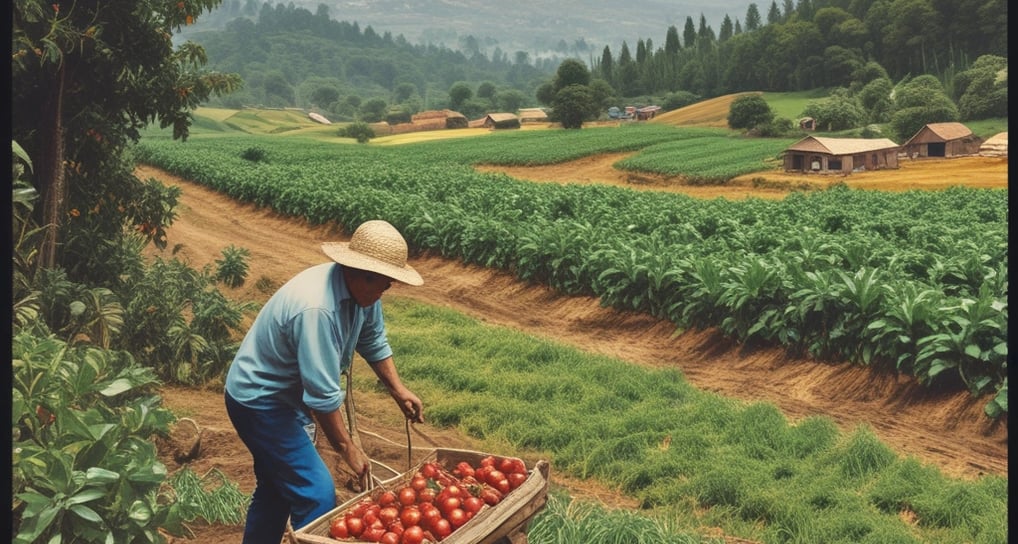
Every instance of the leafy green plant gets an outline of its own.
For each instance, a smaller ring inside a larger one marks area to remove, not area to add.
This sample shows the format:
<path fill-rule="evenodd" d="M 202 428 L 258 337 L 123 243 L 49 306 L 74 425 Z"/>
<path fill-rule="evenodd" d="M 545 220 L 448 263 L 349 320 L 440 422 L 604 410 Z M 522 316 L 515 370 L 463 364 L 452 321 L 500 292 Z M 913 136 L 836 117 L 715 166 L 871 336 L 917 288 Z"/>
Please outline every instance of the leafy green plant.
<path fill-rule="evenodd" d="M 222 250 L 222 257 L 215 260 L 216 268 L 216 272 L 215 276 L 217 280 L 232 288 L 238 287 L 244 284 L 249 269 L 249 265 L 246 259 L 251 254 L 247 249 L 231 245 Z"/>
<path fill-rule="evenodd" d="M 365 144 L 377 135 L 368 123 L 358 121 L 350 124 L 342 128 L 337 134 L 341 137 L 354 138 L 358 143 Z"/>
<path fill-rule="evenodd" d="M 254 146 L 253 147 L 249 147 L 242 152 L 240 156 L 245 160 L 256 163 L 265 161 L 268 155 L 264 148 Z"/>
<path fill-rule="evenodd" d="M 13 428 L 12 489 L 13 543 L 56 542 L 62 538 L 82 542 L 159 542 L 157 529 L 171 520 L 171 513 L 160 497 L 159 488 L 166 475 L 150 437 L 167 433 L 173 415 L 159 406 L 160 399 L 150 391 L 158 382 L 150 370 L 139 367 L 128 354 L 91 347 L 73 347 L 53 337 L 37 337 L 28 332 L 15 333 L 12 348 L 12 424 Z"/>

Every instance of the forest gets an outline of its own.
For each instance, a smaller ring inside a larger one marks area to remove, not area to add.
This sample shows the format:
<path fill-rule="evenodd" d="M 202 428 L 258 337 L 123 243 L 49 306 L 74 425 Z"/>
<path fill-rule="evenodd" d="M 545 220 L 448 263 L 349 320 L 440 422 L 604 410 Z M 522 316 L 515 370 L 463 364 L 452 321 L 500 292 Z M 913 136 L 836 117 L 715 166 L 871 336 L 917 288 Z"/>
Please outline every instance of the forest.
<path fill-rule="evenodd" d="M 559 58 L 534 58 L 526 51 L 482 50 L 483 36 L 468 35 L 458 50 L 432 44 L 411 44 L 401 35 L 334 19 L 323 3 L 314 13 L 293 5 L 263 3 L 256 14 L 252 3 L 226 11 L 237 16 L 217 30 L 190 30 L 185 36 L 206 48 L 211 69 L 239 73 L 245 88 L 222 99 L 224 106 L 316 107 L 340 120 L 355 120 L 365 102 L 372 99 L 413 112 L 454 106 L 471 118 L 487 113 L 548 104 L 539 91 L 552 80 L 559 62 L 571 57 L 587 65 L 608 104 L 657 103 L 680 107 L 701 99 L 749 90 L 773 92 L 849 88 L 877 73 L 896 83 L 925 74 L 938 78 L 953 101 L 959 101 L 972 82 L 970 77 L 958 77 L 985 55 L 1007 58 L 1007 4 L 1003 0 L 948 2 L 924 0 L 790 0 L 774 1 L 768 5 L 749 3 L 745 14 L 726 15 L 717 31 L 703 18 L 687 17 L 682 27 L 661 28 L 661 36 L 636 36 L 619 44 L 581 44 Z M 449 91 L 459 83 L 471 89 L 470 97 L 456 101 Z M 1005 98 L 989 116 L 1007 115 Z M 981 91 L 1001 82 L 980 82 Z"/>

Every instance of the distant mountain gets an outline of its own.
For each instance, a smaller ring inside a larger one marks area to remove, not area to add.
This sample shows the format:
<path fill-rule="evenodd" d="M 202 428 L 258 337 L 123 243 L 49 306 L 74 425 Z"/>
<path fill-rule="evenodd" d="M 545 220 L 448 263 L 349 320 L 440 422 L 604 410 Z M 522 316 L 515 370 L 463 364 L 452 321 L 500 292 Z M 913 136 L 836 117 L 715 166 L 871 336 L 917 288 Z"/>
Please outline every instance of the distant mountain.
<path fill-rule="evenodd" d="M 547 53 L 600 54 L 606 44 L 616 53 L 624 40 L 634 52 L 637 40 L 650 38 L 658 46 L 663 46 L 668 27 L 674 25 L 681 34 L 688 16 L 698 28 L 702 14 L 709 26 L 717 32 L 726 13 L 734 21 L 744 19 L 751 0 L 557 0 L 326 0 L 297 0 L 285 2 L 315 13 L 321 5 L 327 6 L 331 19 L 357 23 L 362 29 L 369 25 L 378 34 L 391 33 L 394 37 L 402 35 L 411 43 L 443 45 L 460 50 L 466 37 L 473 36 L 478 50 L 488 55 L 497 47 L 509 55 L 521 50 L 529 53 L 532 59 L 542 57 Z M 756 2 L 760 12 L 765 14 L 770 2 Z M 563 42 L 569 49 L 562 51 Z M 224 0 L 224 7 L 232 1 Z M 231 0 L 240 4 L 245 0 Z"/>

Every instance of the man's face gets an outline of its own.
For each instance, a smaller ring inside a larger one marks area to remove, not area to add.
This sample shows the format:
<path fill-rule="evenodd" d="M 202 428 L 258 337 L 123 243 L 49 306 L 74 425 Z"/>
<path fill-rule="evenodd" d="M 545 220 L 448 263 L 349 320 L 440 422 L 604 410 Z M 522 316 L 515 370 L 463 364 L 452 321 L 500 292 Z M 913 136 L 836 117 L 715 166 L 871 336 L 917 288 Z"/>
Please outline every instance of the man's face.
<path fill-rule="evenodd" d="M 359 306 L 366 308 L 378 301 L 383 293 L 390 288 L 393 280 L 386 276 L 365 270 L 351 269 L 347 277 L 347 284 L 353 298 Z"/>

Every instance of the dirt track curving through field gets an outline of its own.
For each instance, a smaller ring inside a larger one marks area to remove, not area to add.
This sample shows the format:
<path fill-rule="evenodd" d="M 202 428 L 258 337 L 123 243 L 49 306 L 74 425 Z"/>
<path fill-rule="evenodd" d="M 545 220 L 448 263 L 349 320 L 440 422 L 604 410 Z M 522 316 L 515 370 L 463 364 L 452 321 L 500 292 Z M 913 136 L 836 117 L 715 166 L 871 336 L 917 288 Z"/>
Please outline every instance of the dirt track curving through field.
<path fill-rule="evenodd" d="M 602 308 L 594 298 L 564 297 L 542 287 L 520 283 L 508 275 L 432 256 L 411 259 L 426 281 L 420 288 L 395 284 L 389 293 L 460 311 L 473 317 L 641 365 L 679 367 L 694 386 L 745 401 L 763 401 L 775 404 L 793 421 L 812 415 L 827 415 L 847 431 L 863 424 L 902 455 L 915 457 L 955 477 L 974 478 L 982 474 L 1007 475 L 1008 437 L 1006 421 L 992 422 L 981 411 L 987 399 L 974 399 L 964 392 L 938 392 L 921 388 L 907 378 L 882 375 L 848 365 L 831 365 L 789 358 L 779 348 L 746 352 L 712 331 L 685 333 L 674 337 L 671 324 L 644 316 Z M 325 261 L 317 245 L 322 241 L 343 239 L 343 234 L 333 226 L 315 226 L 234 201 L 218 193 L 144 165 L 135 172 L 142 179 L 154 178 L 183 189 L 177 219 L 168 232 L 170 248 L 180 244 L 178 255 L 198 268 L 221 257 L 222 249 L 232 244 L 250 250 L 248 283 L 228 294 L 242 300 L 264 301 L 269 294 L 255 286 L 259 279 L 277 286 L 308 265 Z M 205 428 L 203 455 L 193 465 L 196 471 L 218 468 L 249 492 L 253 489 L 249 457 L 225 419 L 220 390 L 206 391 L 166 387 L 163 392 L 166 405 L 179 414 L 197 419 Z M 365 396 L 358 398 L 364 428 L 405 445 L 403 425 L 389 405 L 392 401 Z M 514 176 L 541 181 L 579 181 L 585 164 L 560 165 L 557 175 L 550 171 L 509 172 Z M 613 157 L 588 160 L 586 182 L 631 184 L 609 168 Z M 580 482 L 568 482 L 553 474 L 553 481 L 611 504 L 626 506 L 626 499 Z M 241 541 L 236 527 L 206 527 L 195 537 L 227 544 Z M 450 430 L 426 429 L 446 447 L 471 447 L 471 440 Z M 381 442 L 369 455 L 406 464 L 406 446 L 384 454 Z M 1002 185 L 1007 187 L 1005 158 Z M 749 187 L 734 186 L 730 190 L 749 191 Z"/>

